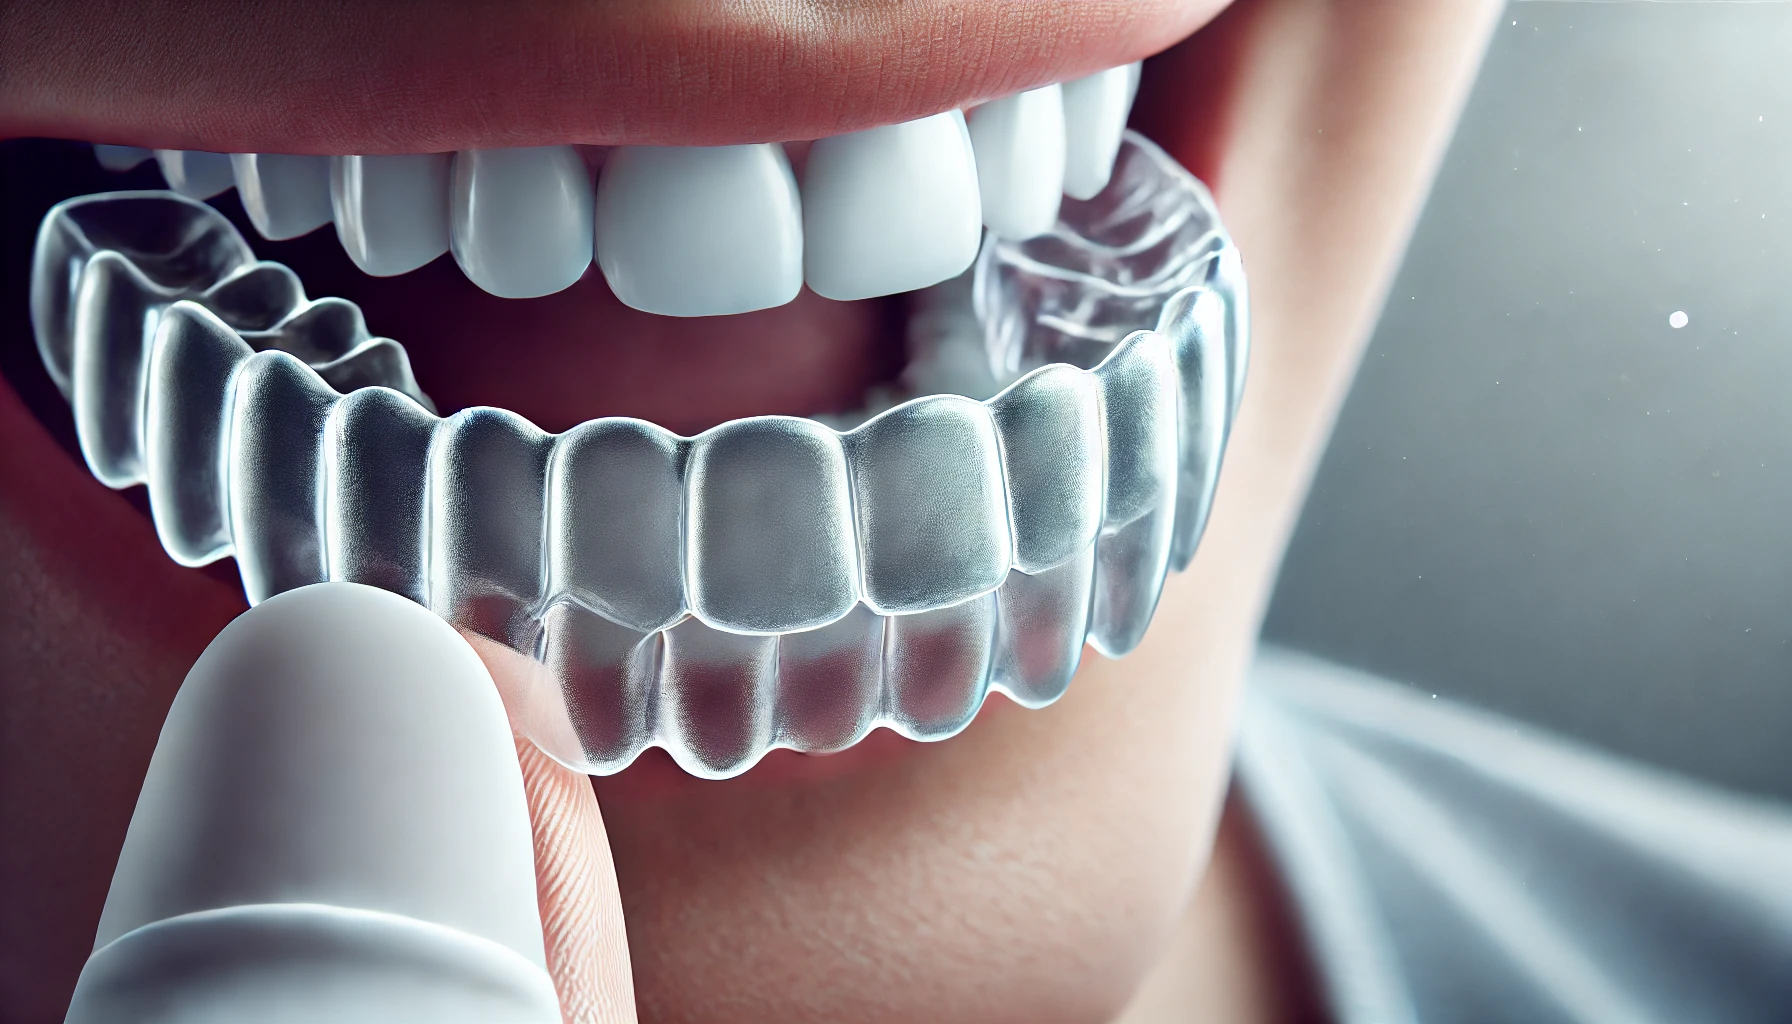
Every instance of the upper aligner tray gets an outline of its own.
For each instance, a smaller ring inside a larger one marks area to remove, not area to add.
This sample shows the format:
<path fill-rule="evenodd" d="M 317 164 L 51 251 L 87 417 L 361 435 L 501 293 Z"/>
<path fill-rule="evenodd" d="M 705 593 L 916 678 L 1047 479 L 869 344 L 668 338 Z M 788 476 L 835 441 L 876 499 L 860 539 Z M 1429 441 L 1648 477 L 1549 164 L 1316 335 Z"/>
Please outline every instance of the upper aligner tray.
<path fill-rule="evenodd" d="M 1044 362 L 986 403 L 951 394 L 915 398 L 843 433 L 806 419 L 766 416 L 732 421 L 688 439 L 637 419 L 601 418 L 551 436 L 509 411 L 475 407 L 440 419 L 429 410 L 397 342 L 369 337 L 357 308 L 341 299 L 308 300 L 289 269 L 261 261 L 216 210 L 170 193 L 116 193 L 69 200 L 47 214 L 34 258 L 31 311 L 43 360 L 73 404 L 82 450 L 96 476 L 113 488 L 147 482 L 157 533 L 174 559 L 192 566 L 235 554 L 250 601 L 324 579 L 364 582 L 413 597 L 456 625 L 528 657 L 528 692 L 510 702 L 517 726 L 563 764 L 598 775 L 621 770 L 649 745 L 662 745 L 692 775 L 738 775 L 774 747 L 834 751 L 883 724 L 916 739 L 941 739 L 965 727 L 992 687 L 1031 707 L 1052 702 L 1069 682 L 1085 640 L 1110 656 L 1131 650 L 1149 622 L 1167 569 L 1186 566 L 1204 525 L 1244 370 L 1243 272 L 1201 186 L 1147 141 L 1130 135 L 1109 191 L 1089 203 L 1070 203 L 1056 233 L 1024 244 L 989 240 L 973 284 L 993 366 L 1004 375 Z"/>

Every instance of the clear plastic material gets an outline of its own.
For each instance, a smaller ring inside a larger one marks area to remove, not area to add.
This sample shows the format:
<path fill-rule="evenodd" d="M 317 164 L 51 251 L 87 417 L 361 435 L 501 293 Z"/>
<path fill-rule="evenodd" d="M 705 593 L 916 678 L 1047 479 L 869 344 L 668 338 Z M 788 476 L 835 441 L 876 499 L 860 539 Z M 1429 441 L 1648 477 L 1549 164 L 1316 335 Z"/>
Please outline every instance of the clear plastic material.
<path fill-rule="evenodd" d="M 158 532 L 173 558 L 190 565 L 235 555 L 251 602 L 326 578 L 373 584 L 405 595 L 518 656 L 528 688 L 510 700 L 517 725 L 556 759 L 585 772 L 614 773 L 657 744 L 693 774 L 720 779 L 743 772 L 773 747 L 838 750 L 880 725 L 929 741 L 962 730 L 992 688 L 1034 707 L 1058 698 L 1087 644 L 1116 657 L 1143 637 L 1167 571 L 1185 565 L 1201 535 L 1242 380 L 1246 329 L 1242 270 L 1203 187 L 1151 143 L 1129 134 L 1107 191 L 1089 202 L 1066 201 L 1055 232 L 1020 244 L 989 239 L 970 282 L 981 330 L 943 332 L 929 358 L 941 391 L 893 406 L 847 431 L 788 416 L 738 419 L 688 439 L 635 419 L 599 419 L 551 436 L 509 411 L 478 407 L 437 418 L 396 342 L 369 337 L 356 307 L 337 299 L 310 300 L 287 268 L 259 262 L 221 214 L 174 193 L 113 193 L 66 201 L 46 216 L 35 255 L 31 309 L 42 359 L 71 400 L 88 464 L 111 487 L 148 483 Z"/>

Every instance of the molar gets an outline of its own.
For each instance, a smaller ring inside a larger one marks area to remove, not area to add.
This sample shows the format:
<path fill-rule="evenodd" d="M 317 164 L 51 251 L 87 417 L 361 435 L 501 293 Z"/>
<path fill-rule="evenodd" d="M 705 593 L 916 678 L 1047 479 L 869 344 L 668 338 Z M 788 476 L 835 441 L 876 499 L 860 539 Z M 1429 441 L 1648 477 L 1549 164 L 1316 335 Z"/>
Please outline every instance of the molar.
<path fill-rule="evenodd" d="M 802 190 L 805 245 L 805 276 L 810 288 L 828 299 L 849 300 L 906 292 L 936 284 L 963 272 L 975 258 L 980 240 L 982 215 L 975 159 L 962 113 L 952 111 L 909 122 L 818 140 L 810 149 Z"/>
<path fill-rule="evenodd" d="M 727 315 L 783 305 L 796 297 L 803 281 L 803 239 L 801 205 L 789 162 L 781 146 L 763 144 L 713 147 L 623 147 L 609 154 L 598 183 L 596 202 L 596 246 L 598 263 L 617 298 L 633 308 L 668 316 Z"/>
<path fill-rule="evenodd" d="M 571 145 L 464 151 L 454 157 L 451 202 L 451 247 L 456 260 L 470 281 L 492 294 L 507 298 L 533 298 L 561 291 L 579 280 L 591 262 L 593 251 L 594 200 L 592 183 L 581 157 Z"/>

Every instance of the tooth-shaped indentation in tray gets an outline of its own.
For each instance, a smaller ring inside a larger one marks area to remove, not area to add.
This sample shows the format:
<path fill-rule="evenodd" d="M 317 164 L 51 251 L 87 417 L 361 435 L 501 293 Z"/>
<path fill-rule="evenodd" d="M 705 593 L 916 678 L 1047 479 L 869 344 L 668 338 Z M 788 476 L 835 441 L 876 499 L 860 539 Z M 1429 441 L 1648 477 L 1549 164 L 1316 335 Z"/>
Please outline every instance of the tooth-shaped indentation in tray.
<path fill-rule="evenodd" d="M 441 419 L 430 411 L 398 343 L 371 337 L 352 303 L 308 299 L 289 269 L 259 261 L 218 213 L 171 193 L 125 193 L 68 201 L 45 218 L 33 269 L 33 320 L 45 364 L 72 399 L 84 453 L 110 485 L 147 481 L 158 534 L 177 561 L 195 565 L 235 553 L 251 600 L 323 578 L 367 583 L 412 596 L 463 629 L 513 651 L 512 711 L 520 727 L 560 761 L 595 774 L 620 770 L 648 746 L 664 746 L 687 771 L 710 778 L 739 774 L 772 748 L 840 750 L 880 724 L 925 740 L 962 730 L 992 688 L 1030 707 L 1052 702 L 1070 681 L 1086 641 L 1107 654 L 1124 653 L 1143 636 L 1169 565 L 1186 562 L 1205 519 L 1243 373 L 1243 276 L 1199 186 L 1142 140 L 1130 138 L 1109 192 L 1089 203 L 1070 203 L 1057 231 L 1024 247 L 991 242 L 974 283 L 993 360 L 1006 350 L 1014 303 L 1036 315 L 1017 360 L 1101 344 L 1089 366 L 1045 365 L 985 403 L 943 394 L 905 403 L 845 433 L 787 416 L 737 420 L 690 439 L 634 419 L 600 419 L 552 436 L 512 413 L 475 407 Z M 1121 280 L 1084 280 L 1085 326 L 1066 320 L 1068 270 L 1014 271 L 1041 246 Z M 1140 281 L 1175 289 L 1154 303 L 1139 299 Z M 1155 316 L 1126 329 L 1115 309 Z M 1151 191 L 1180 191 L 1181 207 Z"/>

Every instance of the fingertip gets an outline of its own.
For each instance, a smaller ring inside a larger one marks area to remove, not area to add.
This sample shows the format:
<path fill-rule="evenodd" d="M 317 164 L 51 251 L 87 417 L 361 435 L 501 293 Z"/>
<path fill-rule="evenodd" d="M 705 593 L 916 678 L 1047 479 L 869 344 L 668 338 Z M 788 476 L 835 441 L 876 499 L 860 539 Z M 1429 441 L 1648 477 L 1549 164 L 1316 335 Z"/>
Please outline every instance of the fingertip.
<path fill-rule="evenodd" d="M 516 742 L 533 829 L 539 903 L 548 968 L 560 997 L 564 1019 L 570 1024 L 633 1024 L 637 1020 L 626 931 L 614 867 L 600 811 L 589 778 L 554 761 L 532 743 L 519 737 Z"/>

